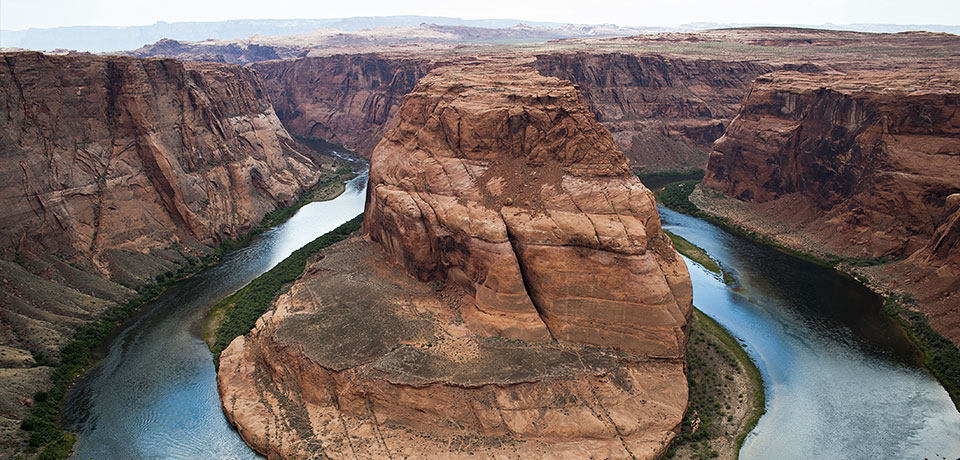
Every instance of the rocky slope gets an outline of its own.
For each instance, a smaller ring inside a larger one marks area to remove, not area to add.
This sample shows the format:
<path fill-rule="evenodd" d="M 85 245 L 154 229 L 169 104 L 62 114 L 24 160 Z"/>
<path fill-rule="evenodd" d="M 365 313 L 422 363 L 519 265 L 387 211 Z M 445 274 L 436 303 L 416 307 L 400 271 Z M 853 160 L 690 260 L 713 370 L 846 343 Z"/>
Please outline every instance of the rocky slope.
<path fill-rule="evenodd" d="M 356 54 L 258 63 L 252 66 L 262 77 L 268 95 L 279 117 L 290 132 L 298 136 L 321 139 L 341 144 L 368 157 L 385 131 L 388 120 L 397 110 L 404 95 L 411 91 L 418 80 L 434 66 L 431 60 L 418 58 L 394 58 L 371 54 Z"/>
<path fill-rule="evenodd" d="M 599 53 L 578 52 L 538 54 L 534 66 L 543 74 L 569 80 L 577 85 L 600 122 L 611 131 L 617 144 L 631 160 L 632 167 L 647 172 L 705 167 L 710 148 L 736 113 L 747 87 L 755 77 L 773 70 L 772 66 L 751 61 L 734 61 L 669 58 L 659 55 L 641 55 L 622 53 Z"/>
<path fill-rule="evenodd" d="M 35 53 L 0 53 L 0 165 L 0 276 L 0 344 L 15 357 L 38 354 L 52 360 L 74 328 L 95 318 L 98 313 L 133 295 L 132 289 L 160 273 L 176 270 L 189 259 L 205 254 L 225 239 L 241 236 L 277 205 L 291 204 L 303 190 L 316 182 L 324 165 L 304 154 L 281 125 L 253 72 L 238 67 L 212 64 L 185 64 L 171 60 L 81 55 L 52 56 Z M 6 429 L 26 410 L 20 401 L 40 389 L 45 367 L 35 367 L 32 359 L 5 359 L 0 381 Z"/>
<path fill-rule="evenodd" d="M 819 252 L 863 259 L 908 259 L 876 270 L 876 276 L 891 287 L 916 292 L 929 310 L 933 324 L 955 340 L 960 340 L 960 254 L 957 250 L 956 216 L 960 194 L 960 71 L 947 69 L 936 71 L 878 71 L 843 74 L 806 75 L 793 72 L 775 73 L 758 78 L 753 84 L 736 119 L 715 145 L 703 185 L 749 204 L 759 218 L 747 226 L 777 228 L 792 245 L 810 247 Z"/>
<path fill-rule="evenodd" d="M 541 76 L 531 69 L 493 60 L 440 67 L 424 77 L 404 100 L 395 125 L 373 152 L 364 228 L 367 239 L 355 238 L 327 249 L 246 337 L 238 337 L 221 356 L 218 379 L 224 410 L 247 442 L 266 455 L 283 458 L 378 456 L 453 457 L 470 452 L 481 456 L 651 458 L 661 455 L 676 432 L 687 401 L 683 356 L 691 310 L 691 285 L 685 266 L 662 231 L 652 195 L 629 170 L 629 163 L 568 81 Z"/>

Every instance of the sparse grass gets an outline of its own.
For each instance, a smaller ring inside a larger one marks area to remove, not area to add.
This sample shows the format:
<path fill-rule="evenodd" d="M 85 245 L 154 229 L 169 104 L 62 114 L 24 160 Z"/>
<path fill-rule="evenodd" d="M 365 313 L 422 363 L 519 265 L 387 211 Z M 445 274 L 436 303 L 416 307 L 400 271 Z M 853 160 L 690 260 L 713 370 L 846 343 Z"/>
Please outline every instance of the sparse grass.
<path fill-rule="evenodd" d="M 670 238 L 674 246 L 677 251 L 715 274 L 722 275 L 722 270 L 719 264 L 702 249 L 682 237 L 667 230 L 663 230 L 666 235 Z"/>
<path fill-rule="evenodd" d="M 687 350 L 687 369 L 689 393 L 689 404 L 681 425 L 681 431 L 664 458 L 673 458 L 681 448 L 688 447 L 692 452 L 693 458 L 704 459 L 715 458 L 718 454 L 712 441 L 727 434 L 727 430 L 734 421 L 732 414 L 728 414 L 734 404 L 745 404 L 746 400 L 733 383 L 737 379 L 731 373 L 744 377 L 748 383 L 752 403 L 746 423 L 734 434 L 734 451 L 738 452 L 747 434 L 754 428 L 765 411 L 765 398 L 762 377 L 752 360 L 733 336 L 723 326 L 695 308 Z"/>
<path fill-rule="evenodd" d="M 38 356 L 38 364 L 52 365 L 51 388 L 34 394 L 34 403 L 27 416 L 21 423 L 21 428 L 29 433 L 27 453 L 38 452 L 39 459 L 63 459 L 70 455 L 75 438 L 73 434 L 64 431 L 58 426 L 63 399 L 72 384 L 92 363 L 90 355 L 109 335 L 111 331 L 131 316 L 144 305 L 156 299 L 174 284 L 218 263 L 225 252 L 238 248 L 246 244 L 257 234 L 288 219 L 301 207 L 313 200 L 315 190 L 335 182 L 339 183 L 351 177 L 352 173 L 347 166 L 322 178 L 317 187 L 304 193 L 294 206 L 278 209 L 266 215 L 256 227 L 241 238 L 224 241 L 214 252 L 200 258 L 188 257 L 177 271 L 169 271 L 156 275 L 154 281 L 138 287 L 136 296 L 106 311 L 96 320 L 77 329 L 59 353 L 59 358 L 56 362 L 43 356 Z"/>
<path fill-rule="evenodd" d="M 897 295 L 895 296 L 886 296 L 884 300 L 884 310 L 899 322 L 923 353 L 925 365 L 946 390 L 957 409 L 960 410 L 960 348 L 931 327 L 925 315 L 908 308 L 916 302 L 910 295 Z"/>
<path fill-rule="evenodd" d="M 294 252 L 280 263 L 213 307 L 210 314 L 220 316 L 220 321 L 216 323 L 208 321 L 204 329 L 209 330 L 215 327 L 215 333 L 207 337 L 213 340 L 208 344 L 216 360 L 233 339 L 250 331 L 259 317 L 269 309 L 273 302 L 287 284 L 299 278 L 305 269 L 307 260 L 322 249 L 346 238 L 360 228 L 363 218 L 362 214 L 321 236 Z"/>

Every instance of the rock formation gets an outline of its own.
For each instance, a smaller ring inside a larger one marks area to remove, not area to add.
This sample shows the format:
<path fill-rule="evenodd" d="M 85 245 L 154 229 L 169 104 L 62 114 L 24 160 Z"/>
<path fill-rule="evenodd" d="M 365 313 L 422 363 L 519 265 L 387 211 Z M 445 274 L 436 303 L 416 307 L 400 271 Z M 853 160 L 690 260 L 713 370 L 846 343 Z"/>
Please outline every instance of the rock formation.
<path fill-rule="evenodd" d="M 737 112 L 745 90 L 755 77 L 775 69 L 771 65 L 750 61 L 732 61 L 667 57 L 660 55 L 641 55 L 622 53 L 599 53 L 578 52 L 538 54 L 534 66 L 543 74 L 569 80 L 576 84 L 599 121 L 610 130 L 616 143 L 630 159 L 634 168 L 646 171 L 678 170 L 704 167 L 713 142 L 722 134 L 725 127 Z"/>
<path fill-rule="evenodd" d="M 268 211 L 279 205 L 292 203 L 300 192 L 317 181 L 319 169 L 310 158 L 300 152 L 275 115 L 256 77 L 250 71 L 234 66 L 125 58 L 47 56 L 37 53 L 3 54 L 0 85 L 8 112 L 0 122 L 0 173 L 5 179 L 0 186 L 5 212 L 0 223 L 0 239 L 7 259 L 21 252 L 53 254 L 73 263 L 90 260 L 99 274 L 118 275 L 127 268 L 118 251 L 144 252 L 173 245 L 211 245 L 246 232 Z"/>
<path fill-rule="evenodd" d="M 373 153 L 364 229 L 369 239 L 355 238 L 328 248 L 246 336 L 237 338 L 222 354 L 217 379 L 225 412 L 247 442 L 267 456 L 284 458 L 378 456 L 452 457 L 471 453 L 482 457 L 653 458 L 663 453 L 675 433 L 687 403 L 683 361 L 692 292 L 685 266 L 661 230 L 653 196 L 630 171 L 629 164 L 571 84 L 506 62 L 484 61 L 439 67 L 422 79 L 404 101 L 395 124 Z"/>
<path fill-rule="evenodd" d="M 929 306 L 933 324 L 956 340 L 960 340 L 960 254 L 957 250 L 957 211 L 960 201 L 960 72 L 945 69 L 937 71 L 898 71 L 811 75 L 785 71 L 763 76 L 754 82 L 736 119 L 714 147 L 704 185 L 745 202 L 756 203 L 754 209 L 799 235 L 796 239 L 812 241 L 828 253 L 863 259 L 908 259 L 908 263 L 892 264 L 885 268 L 898 276 L 885 276 L 897 290 L 932 277 L 941 280 L 916 291 Z M 917 270 L 939 272 L 921 275 Z"/>
<path fill-rule="evenodd" d="M 4 108 L 0 123 L 0 252 L 0 344 L 28 357 L 33 353 L 52 359 L 76 327 L 95 318 L 100 312 L 134 295 L 133 289 L 158 274 L 176 270 L 189 257 L 204 255 L 225 239 L 241 236 L 277 205 L 291 204 L 301 191 L 317 182 L 322 164 L 305 155 L 280 124 L 254 72 L 230 65 L 186 64 L 169 60 L 83 55 L 55 56 L 31 53 L 0 53 L 0 100 Z M 34 367 L 33 358 L 13 360 L 2 376 L 2 430 L 14 430 L 25 409 L 21 402 L 44 384 L 47 367 Z"/>
<path fill-rule="evenodd" d="M 428 59 L 408 58 L 390 58 L 372 54 L 357 54 L 257 63 L 252 66 L 263 78 L 268 95 L 284 125 L 295 135 L 310 138 L 318 138 L 337 143 L 368 157 L 386 129 L 387 122 L 399 107 L 403 96 L 411 90 L 419 79 L 434 66 Z"/>

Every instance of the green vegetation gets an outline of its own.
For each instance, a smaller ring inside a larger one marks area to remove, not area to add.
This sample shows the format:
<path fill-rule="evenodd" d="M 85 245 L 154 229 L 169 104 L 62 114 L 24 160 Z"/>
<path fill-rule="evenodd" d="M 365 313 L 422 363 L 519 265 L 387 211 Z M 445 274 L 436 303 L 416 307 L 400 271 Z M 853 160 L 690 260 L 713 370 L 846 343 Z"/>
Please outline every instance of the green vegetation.
<path fill-rule="evenodd" d="M 667 230 L 663 230 L 666 235 L 671 239 L 676 250 L 713 273 L 722 274 L 722 270 L 719 264 L 702 249 L 682 237 Z"/>
<path fill-rule="evenodd" d="M 694 180 L 699 181 L 703 179 L 705 171 L 701 169 L 692 169 L 688 170 L 666 171 L 647 173 L 640 171 L 635 172 L 643 184 L 652 190 L 657 190 L 668 184 L 681 181 Z"/>
<path fill-rule="evenodd" d="M 28 454 L 39 450 L 38 459 L 64 459 L 71 453 L 75 435 L 62 431 L 58 425 L 62 401 L 73 381 L 91 365 L 90 353 L 94 350 L 107 338 L 111 331 L 144 305 L 156 299 L 174 284 L 218 263 L 225 252 L 239 248 L 264 231 L 285 221 L 303 206 L 314 200 L 318 190 L 338 184 L 354 176 L 348 165 L 344 165 L 336 171 L 322 176 L 316 187 L 302 194 L 294 205 L 286 208 L 279 208 L 265 215 L 259 224 L 245 235 L 237 239 L 227 240 L 211 253 L 201 258 L 186 257 L 178 270 L 165 272 L 157 275 L 152 283 L 144 284 L 137 288 L 137 296 L 104 312 L 98 319 L 77 329 L 60 352 L 59 360 L 55 362 L 46 357 L 37 355 L 38 365 L 53 365 L 52 388 L 34 394 L 34 404 L 26 418 L 21 423 L 21 428 L 29 433 Z"/>
<path fill-rule="evenodd" d="M 746 421 L 735 434 L 734 452 L 738 452 L 747 434 L 754 428 L 765 411 L 765 398 L 762 377 L 752 360 L 733 336 L 722 326 L 704 313 L 695 309 L 687 349 L 687 373 L 689 392 L 689 404 L 681 425 L 681 431 L 664 457 L 673 459 L 683 447 L 689 447 L 693 458 L 707 459 L 719 456 L 712 441 L 729 434 L 726 430 L 734 420 L 732 406 L 746 403 L 743 389 L 734 383 L 737 379 L 731 373 L 744 377 L 747 384 L 751 403 Z"/>
<path fill-rule="evenodd" d="M 923 352 L 925 365 L 947 391 L 958 410 L 960 410 L 960 349 L 952 342 L 931 327 L 925 315 L 908 307 L 916 302 L 908 295 L 886 296 L 884 303 L 884 310 L 898 321 L 904 328 L 913 341 Z"/>
<path fill-rule="evenodd" d="M 700 218 L 704 218 L 708 216 L 699 210 L 700 209 L 689 200 L 689 196 L 700 181 L 698 180 L 686 180 L 668 184 L 656 193 L 657 200 L 667 207 L 673 210 Z"/>
<path fill-rule="evenodd" d="M 52 388 L 34 394 L 34 403 L 28 415 L 21 423 L 21 428 L 29 432 L 28 453 L 40 450 L 38 459 L 64 459 L 70 454 L 74 441 L 74 435 L 60 430 L 58 423 L 62 400 L 73 381 L 91 365 L 90 353 L 103 342 L 113 329 L 142 306 L 158 297 L 175 283 L 217 263 L 224 250 L 218 250 L 200 259 L 187 258 L 185 262 L 176 272 L 168 271 L 156 277 L 156 282 L 143 285 L 137 289 L 138 295 L 131 299 L 106 311 L 95 321 L 79 328 L 60 352 L 59 360 L 55 363 L 51 363 L 46 359 L 38 360 L 38 363 L 53 365 Z"/>
<path fill-rule="evenodd" d="M 664 229 L 664 233 L 671 239 L 675 248 L 678 252 L 704 267 L 706 269 L 721 276 L 725 284 L 729 286 L 735 285 L 736 281 L 732 274 L 727 270 L 723 269 L 719 262 L 712 258 L 706 251 L 690 242 L 682 237 Z"/>
<path fill-rule="evenodd" d="M 363 218 L 362 214 L 321 236 L 294 252 L 276 266 L 251 282 L 246 286 L 213 307 L 210 314 L 220 320 L 212 337 L 212 343 L 208 343 L 217 360 L 221 351 L 228 346 L 233 339 L 250 331 L 258 318 L 268 310 L 284 286 L 300 277 L 304 270 L 308 259 L 324 248 L 344 239 L 360 228 Z M 204 328 L 208 330 L 214 326 L 208 323 Z"/>
<path fill-rule="evenodd" d="M 338 195 L 329 193 L 330 188 L 343 192 L 343 182 L 356 177 L 349 165 L 343 164 L 334 172 L 322 174 L 316 186 L 302 193 L 295 204 L 291 206 L 278 208 L 266 214 L 261 221 L 245 238 L 247 240 L 260 233 L 284 222 L 294 215 L 299 209 L 313 201 L 331 199 Z"/>
<path fill-rule="evenodd" d="M 906 307 L 915 302 L 908 297 L 902 296 L 890 296 L 885 299 L 884 310 L 898 321 L 924 355 L 925 365 L 947 391 L 956 406 L 960 411 L 960 348 L 931 327 L 925 315 Z M 684 181 L 668 185 L 657 194 L 657 198 L 664 206 L 714 223 L 736 234 L 772 247 L 780 251 L 825 267 L 837 269 L 841 273 L 848 274 L 840 269 L 844 266 L 867 266 L 887 263 L 897 260 L 884 257 L 865 259 L 854 258 L 831 255 L 825 258 L 821 258 L 786 247 L 766 237 L 731 223 L 727 220 L 703 212 L 688 199 L 696 185 L 696 181 Z M 867 281 L 863 277 L 853 276 L 860 282 L 867 285 Z"/>

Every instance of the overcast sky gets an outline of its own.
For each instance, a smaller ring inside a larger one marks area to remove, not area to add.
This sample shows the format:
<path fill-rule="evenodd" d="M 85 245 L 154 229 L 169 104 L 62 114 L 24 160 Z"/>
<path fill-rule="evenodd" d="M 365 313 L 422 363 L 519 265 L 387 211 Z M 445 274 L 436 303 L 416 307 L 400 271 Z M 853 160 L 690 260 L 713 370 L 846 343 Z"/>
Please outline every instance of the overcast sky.
<path fill-rule="evenodd" d="M 230 19 L 338 18 L 355 16 L 412 15 L 447 16 L 471 19 L 504 18 L 579 23 L 609 23 L 639 26 L 672 26 L 692 22 L 812 24 L 833 23 L 960 24 L 960 0 L 798 0 L 783 2 L 768 0 L 598 0 L 533 0 L 370 0 L 147 0 L 0 0 L 0 28 L 17 30 L 32 27 L 50 27 L 70 25 L 147 25 L 159 21 L 216 21 Z"/>

